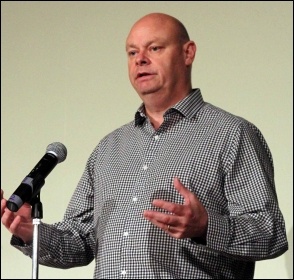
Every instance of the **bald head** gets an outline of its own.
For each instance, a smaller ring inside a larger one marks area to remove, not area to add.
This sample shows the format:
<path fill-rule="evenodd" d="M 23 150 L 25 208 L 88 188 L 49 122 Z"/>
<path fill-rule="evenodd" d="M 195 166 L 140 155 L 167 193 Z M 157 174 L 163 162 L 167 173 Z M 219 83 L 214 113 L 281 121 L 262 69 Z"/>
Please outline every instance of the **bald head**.
<path fill-rule="evenodd" d="M 176 18 L 166 14 L 162 13 L 151 13 L 146 15 L 141 18 L 136 22 L 135 23 L 131 29 L 128 38 L 132 32 L 141 26 L 156 25 L 158 29 L 172 30 L 174 36 L 179 42 L 180 43 L 185 43 L 190 40 L 188 33 L 184 25 L 177 19 Z"/>

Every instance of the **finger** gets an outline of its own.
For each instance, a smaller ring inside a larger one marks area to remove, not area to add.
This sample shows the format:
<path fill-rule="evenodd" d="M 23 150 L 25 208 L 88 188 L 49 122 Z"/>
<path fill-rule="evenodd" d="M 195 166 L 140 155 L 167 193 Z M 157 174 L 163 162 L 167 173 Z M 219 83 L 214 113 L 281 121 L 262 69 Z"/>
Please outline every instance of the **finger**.
<path fill-rule="evenodd" d="M 15 213 L 19 213 L 21 211 L 30 211 L 32 208 L 30 204 L 26 202 L 23 204 L 23 206 Z"/>
<path fill-rule="evenodd" d="M 154 199 L 152 202 L 152 203 L 155 207 L 160 208 L 164 210 L 165 210 L 171 214 L 175 214 L 180 215 L 182 214 L 182 207 L 184 207 L 180 204 L 178 204 L 174 203 L 159 199 Z"/>
<path fill-rule="evenodd" d="M 3 215 L 2 216 L 2 223 L 8 230 L 10 227 L 10 226 L 14 219 L 14 215 L 13 212 L 12 212 L 6 208 L 4 211 Z"/>
<path fill-rule="evenodd" d="M 13 234 L 15 234 L 16 233 L 21 221 L 21 217 L 19 215 L 15 215 L 14 213 L 7 209 L 6 210 L 2 218 L 2 222 L 7 229 Z"/>
<path fill-rule="evenodd" d="M 156 222 L 164 224 L 174 224 L 176 223 L 176 219 L 175 216 L 168 214 L 161 213 L 156 211 L 149 210 L 145 210 L 143 214 L 146 219 L 152 222 Z"/>
<path fill-rule="evenodd" d="M 174 228 L 170 225 L 165 223 L 162 223 L 156 220 L 150 220 L 150 222 L 159 228 L 163 230 L 168 233 L 172 233 L 173 229 Z"/>
<path fill-rule="evenodd" d="M 181 195 L 183 196 L 184 200 L 184 204 L 186 205 L 190 203 L 190 198 L 191 194 L 193 194 L 192 192 L 188 190 L 189 189 L 185 187 L 181 182 L 178 177 L 175 177 L 174 180 L 174 186 Z"/>
<path fill-rule="evenodd" d="M 13 234 L 16 234 L 21 221 L 21 217 L 19 216 L 15 216 L 11 224 L 10 225 L 9 231 Z"/>
<path fill-rule="evenodd" d="M 183 197 L 185 198 L 190 192 L 187 188 L 183 185 L 178 177 L 175 177 L 173 182 L 174 184 L 174 186 Z"/>
<path fill-rule="evenodd" d="M 1 199 L 1 216 L 2 216 L 6 207 L 6 200 L 5 199 Z"/>

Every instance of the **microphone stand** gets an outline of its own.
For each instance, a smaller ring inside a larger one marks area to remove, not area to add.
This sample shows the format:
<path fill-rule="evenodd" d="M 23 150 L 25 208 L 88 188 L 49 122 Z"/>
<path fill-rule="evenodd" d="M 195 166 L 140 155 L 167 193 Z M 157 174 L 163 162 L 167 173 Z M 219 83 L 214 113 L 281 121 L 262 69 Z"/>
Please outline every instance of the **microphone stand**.
<path fill-rule="evenodd" d="M 33 245 L 32 266 L 32 279 L 38 279 L 38 274 L 39 270 L 38 265 L 39 267 L 39 227 L 41 220 L 43 217 L 43 213 L 42 204 L 40 200 L 40 192 L 29 202 L 32 206 L 31 215 L 33 219 L 34 230 L 33 235 Z"/>

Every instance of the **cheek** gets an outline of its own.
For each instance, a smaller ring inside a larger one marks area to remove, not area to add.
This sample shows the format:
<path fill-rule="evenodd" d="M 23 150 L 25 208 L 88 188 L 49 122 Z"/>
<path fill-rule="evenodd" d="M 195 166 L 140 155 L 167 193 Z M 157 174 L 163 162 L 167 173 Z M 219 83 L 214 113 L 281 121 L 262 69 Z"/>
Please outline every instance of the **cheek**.
<path fill-rule="evenodd" d="M 132 82 L 134 79 L 134 75 L 135 75 L 134 71 L 134 67 L 132 67 L 129 63 L 128 66 L 128 72 L 129 80 Z"/>
<path fill-rule="evenodd" d="M 177 70 L 176 68 L 177 68 L 175 64 L 169 63 L 163 63 L 159 69 L 159 75 L 162 81 L 170 80 L 175 74 Z"/>

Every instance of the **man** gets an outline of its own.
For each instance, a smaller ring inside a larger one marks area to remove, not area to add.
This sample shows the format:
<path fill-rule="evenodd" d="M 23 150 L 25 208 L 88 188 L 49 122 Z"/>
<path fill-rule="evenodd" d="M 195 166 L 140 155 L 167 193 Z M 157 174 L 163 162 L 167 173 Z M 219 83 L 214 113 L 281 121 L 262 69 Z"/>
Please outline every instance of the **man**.
<path fill-rule="evenodd" d="M 94 278 L 158 279 L 227 278 L 253 278 L 255 261 L 278 257 L 288 249 L 284 220 L 279 208 L 275 188 L 271 153 L 260 131 L 251 123 L 203 101 L 200 89 L 192 89 L 191 72 L 197 46 L 191 41 L 185 28 L 177 19 L 165 14 L 152 13 L 138 20 L 131 29 L 126 41 L 129 75 L 130 80 L 143 102 L 135 115 L 134 120 L 112 132 L 101 140 L 88 159 L 84 172 L 67 208 L 63 221 L 52 225 L 41 223 L 40 228 L 40 263 L 51 267 L 66 268 L 87 265 L 95 258 Z M 6 200 L 1 200 L 2 222 L 13 235 L 11 244 L 26 254 L 32 255 L 33 226 L 30 216 L 30 207 L 27 203 L 15 214 L 5 208 Z"/>

